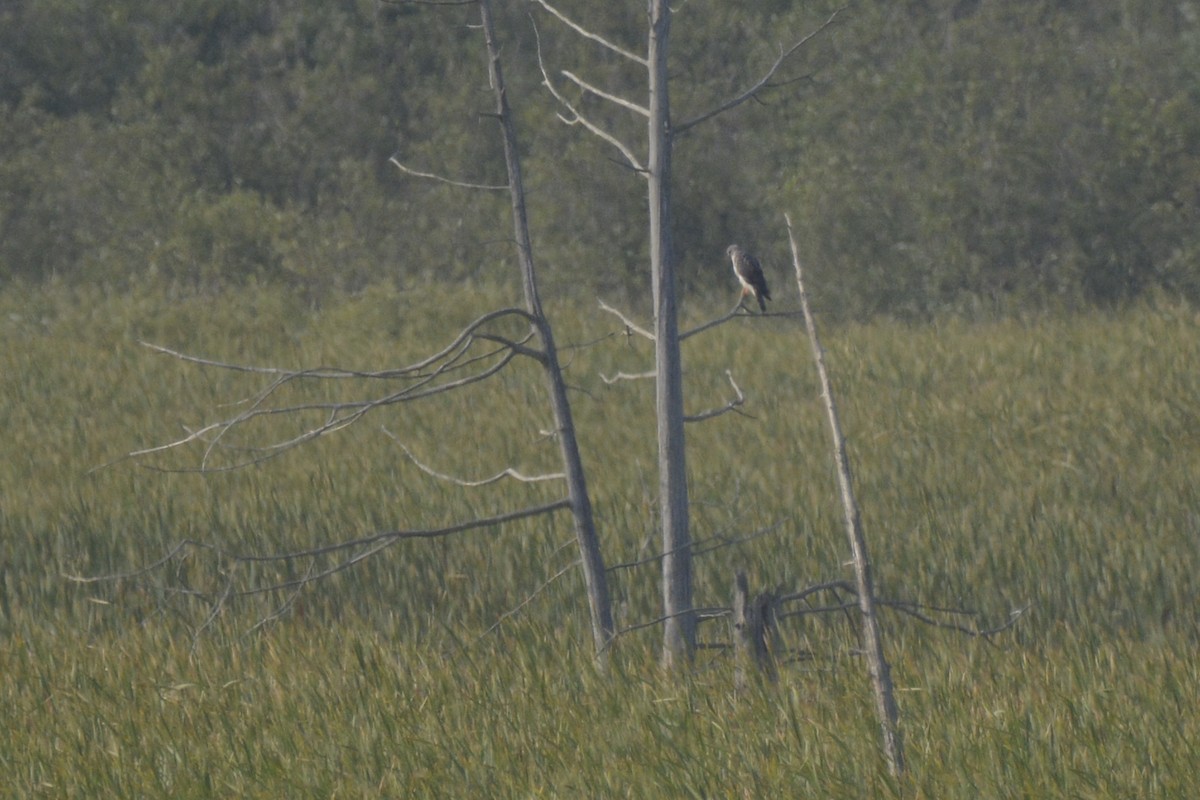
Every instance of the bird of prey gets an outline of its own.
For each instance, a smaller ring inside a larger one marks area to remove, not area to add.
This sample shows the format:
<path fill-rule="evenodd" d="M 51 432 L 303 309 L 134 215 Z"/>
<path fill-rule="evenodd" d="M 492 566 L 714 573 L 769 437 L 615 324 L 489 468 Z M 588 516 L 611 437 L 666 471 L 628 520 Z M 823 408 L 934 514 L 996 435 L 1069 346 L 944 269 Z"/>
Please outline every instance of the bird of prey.
<path fill-rule="evenodd" d="M 771 299 L 770 291 L 758 259 L 744 250 L 738 244 L 732 244 L 727 248 L 727 253 L 731 259 L 734 272 L 742 287 L 741 298 L 749 294 L 753 295 L 758 302 L 761 311 L 765 313 L 766 309 L 766 301 Z"/>

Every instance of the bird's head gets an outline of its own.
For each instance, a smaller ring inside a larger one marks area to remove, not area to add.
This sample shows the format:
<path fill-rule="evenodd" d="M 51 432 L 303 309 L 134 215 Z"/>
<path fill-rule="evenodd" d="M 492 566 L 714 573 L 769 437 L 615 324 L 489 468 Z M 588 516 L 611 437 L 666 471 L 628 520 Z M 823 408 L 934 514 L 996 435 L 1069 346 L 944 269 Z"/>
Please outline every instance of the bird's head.
<path fill-rule="evenodd" d="M 738 244 L 731 244 L 727 249 L 727 254 L 730 258 L 734 257 L 736 253 L 740 252 L 741 248 Z"/>

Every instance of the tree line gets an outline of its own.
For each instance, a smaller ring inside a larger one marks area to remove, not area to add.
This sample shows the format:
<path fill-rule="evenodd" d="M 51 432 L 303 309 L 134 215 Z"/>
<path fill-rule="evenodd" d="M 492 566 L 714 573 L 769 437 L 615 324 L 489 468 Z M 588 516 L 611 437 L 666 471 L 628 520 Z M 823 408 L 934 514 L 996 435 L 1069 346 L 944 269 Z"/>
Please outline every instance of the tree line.
<path fill-rule="evenodd" d="M 1200 298 L 1200 88 L 1200 8 L 1193 3 L 947 0 L 860 0 L 789 63 L 768 97 L 679 137 L 674 160 L 674 239 L 680 283 L 688 292 L 734 292 L 723 253 L 731 240 L 749 245 L 782 274 L 789 260 L 778 233 L 782 212 L 792 213 L 823 312 L 920 316 L 946 309 L 1038 304 L 1110 304 L 1156 289 Z M 0 280 L 87 280 L 120 284 L 156 277 L 203 288 L 255 280 L 300 286 L 317 296 L 382 280 L 406 282 L 510 274 L 512 249 L 496 241 L 507 211 L 503 196 L 458 192 L 401 174 L 387 160 L 399 150 L 410 165 L 480 183 L 502 183 L 498 146 L 487 119 L 491 102 L 468 12 L 448 5 L 436 11 L 375 1 L 329 4 L 317 0 L 81 3 L 74 0 L 15 0 L 0 12 Z M 557 123 L 558 106 L 542 86 L 539 52 L 587 82 L 634 95 L 646 76 L 585 39 L 534 21 L 527 2 L 496 9 L 522 141 L 532 225 L 548 289 L 645 290 L 649 255 L 639 177 L 618 164 L 604 144 Z M 671 71 L 688 90 L 673 98 L 682 119 L 744 88 L 738 82 L 770 65 L 792 33 L 812 29 L 843 3 L 777 1 L 681 7 L 674 25 Z M 559 7 L 585 16 L 610 41 L 638 47 L 646 25 L 642 4 L 564 2 Z M 561 75 L 549 76 L 583 110 L 599 111 L 604 103 Z M 604 110 L 605 121 L 626 138 L 646 121 Z"/>

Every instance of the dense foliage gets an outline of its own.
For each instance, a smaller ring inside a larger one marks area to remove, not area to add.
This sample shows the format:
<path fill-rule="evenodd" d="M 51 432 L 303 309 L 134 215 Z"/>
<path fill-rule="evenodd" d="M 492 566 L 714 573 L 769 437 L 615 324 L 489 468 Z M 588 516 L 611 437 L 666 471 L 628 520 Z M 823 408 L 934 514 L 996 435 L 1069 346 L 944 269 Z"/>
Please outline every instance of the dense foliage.
<path fill-rule="evenodd" d="M 1051 0 L 1015 4 L 966 0 L 860 0 L 792 59 L 761 103 L 750 104 L 681 138 L 675 162 L 677 245 L 688 287 L 729 287 L 722 253 L 735 239 L 756 249 L 782 274 L 782 212 L 794 215 L 828 311 L 920 315 L 939 308 L 1020 303 L 1109 303 L 1158 287 L 1200 297 L 1200 88 L 1200 8 L 1196 2 L 1104 4 Z M 402 175 L 386 161 L 394 151 L 413 167 L 491 183 L 504 174 L 487 111 L 482 48 L 468 7 L 424 8 L 377 2 L 206 0 L 191 2 L 14 0 L 0 7 L 0 279 L 60 277 L 123 284 L 153 273 L 201 287 L 253 277 L 302 285 L 314 294 L 381 281 L 505 274 L 504 197 L 466 192 Z M 532 14 L 550 75 L 570 89 L 562 68 L 635 101 L 645 96 L 643 71 L 578 38 L 529 2 L 504 3 L 503 34 L 514 105 L 520 113 L 537 246 L 550 284 L 645 288 L 644 186 L 602 142 L 558 123 L 538 70 Z M 687 119 L 752 83 L 789 43 L 822 24 L 838 2 L 690 3 L 678 9 L 674 29 L 676 119 Z M 563 9 L 629 49 L 642 50 L 643 4 L 560 2 Z M 635 145 L 644 134 L 642 118 L 582 97 L 583 108 Z"/>

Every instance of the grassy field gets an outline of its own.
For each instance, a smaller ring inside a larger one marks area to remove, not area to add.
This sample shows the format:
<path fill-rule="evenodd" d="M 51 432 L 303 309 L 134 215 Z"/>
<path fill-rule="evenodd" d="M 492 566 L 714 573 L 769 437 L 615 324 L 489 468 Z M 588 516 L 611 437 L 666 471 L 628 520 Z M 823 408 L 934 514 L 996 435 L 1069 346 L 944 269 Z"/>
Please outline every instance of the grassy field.
<path fill-rule="evenodd" d="M 202 450 L 121 462 L 120 456 L 233 412 L 264 385 L 262 378 L 185 364 L 137 345 L 138 339 L 236 363 L 376 369 L 397 366 L 449 341 L 461 322 L 514 299 L 492 286 L 371 291 L 315 308 L 281 291 L 257 289 L 200 297 L 153 288 L 122 295 L 57 286 L 0 290 L 0 777 L 13 796 L 94 797 L 1188 797 L 1200 796 L 1200 624 L 1200 312 L 1163 298 L 1119 313 L 973 323 L 826 325 L 825 336 L 881 595 L 977 612 L 980 626 L 1003 624 L 1012 608 L 1030 608 L 1015 627 L 988 643 L 889 612 L 885 622 L 910 770 L 899 783 L 887 776 L 862 664 L 845 619 L 808 616 L 786 623 L 786 643 L 811 655 L 784 668 L 780 682 L 734 694 L 727 655 L 706 649 L 682 682 L 658 672 L 654 629 L 622 637 L 605 672 L 593 663 L 578 569 L 536 591 L 576 558 L 565 515 L 440 540 L 403 542 L 301 594 L 273 624 L 250 631 L 287 596 L 242 597 L 200 633 L 209 606 L 180 593 L 229 567 L 206 550 L 134 580 L 79 585 L 64 576 L 121 573 L 155 561 L 182 539 L 212 542 L 242 554 L 289 551 L 395 528 L 436 526 L 556 499 L 562 489 L 549 483 L 461 489 L 437 481 L 407 461 L 397 439 L 436 470 L 478 479 L 510 465 L 530 474 L 557 470 L 540 375 L 520 364 L 483 388 L 377 412 L 353 427 L 263 465 L 209 475 L 162 470 L 198 465 Z M 741 320 L 685 344 L 690 412 L 728 400 L 727 367 L 748 396 L 745 412 L 688 428 L 695 536 L 710 542 L 771 530 L 698 558 L 697 603 L 727 605 L 735 567 L 747 570 L 755 586 L 787 590 L 850 575 L 812 360 L 797 319 Z M 595 343 L 565 351 L 607 562 L 639 561 L 655 552 L 652 386 L 642 381 L 607 386 L 598 375 L 647 370 L 650 347 L 620 335 L 592 303 L 553 303 L 559 343 Z M 621 626 L 657 616 L 657 569 L 653 562 L 612 573 L 614 601 Z M 303 563 L 239 571 L 239 588 L 304 572 Z M 316 397 L 348 397 L 371 388 L 363 382 L 310 390 Z M 288 421 L 270 421 L 248 439 L 295 432 Z M 708 643 L 729 639 L 718 621 L 702 631 Z M 485 631 L 529 597 L 520 613 Z M 720 312 L 695 310 L 691 324 Z"/>

